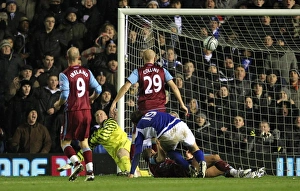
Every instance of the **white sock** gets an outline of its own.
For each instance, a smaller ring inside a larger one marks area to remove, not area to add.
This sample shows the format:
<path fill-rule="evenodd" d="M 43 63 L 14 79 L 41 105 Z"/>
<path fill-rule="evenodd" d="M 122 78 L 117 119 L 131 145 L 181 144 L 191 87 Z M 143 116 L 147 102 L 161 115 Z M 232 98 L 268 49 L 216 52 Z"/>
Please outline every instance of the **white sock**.
<path fill-rule="evenodd" d="M 76 162 L 79 162 L 79 160 L 77 156 L 78 155 L 74 155 L 70 157 L 70 161 L 75 165 Z"/>
<path fill-rule="evenodd" d="M 90 162 L 86 164 L 86 171 L 93 171 L 93 164 L 94 163 Z"/>
<path fill-rule="evenodd" d="M 237 170 L 233 168 L 231 169 L 230 170 L 230 175 L 235 176 L 237 174 Z"/>

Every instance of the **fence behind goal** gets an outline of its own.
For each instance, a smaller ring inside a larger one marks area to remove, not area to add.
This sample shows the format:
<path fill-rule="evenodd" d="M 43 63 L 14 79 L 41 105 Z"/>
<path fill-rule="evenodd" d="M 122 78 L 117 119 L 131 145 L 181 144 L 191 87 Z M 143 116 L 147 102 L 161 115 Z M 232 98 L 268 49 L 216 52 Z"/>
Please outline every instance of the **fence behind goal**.
<path fill-rule="evenodd" d="M 299 20 L 295 19 L 300 13 L 296 10 L 268 10 L 220 9 L 216 10 L 200 9 L 119 9 L 118 44 L 118 59 L 119 63 L 118 72 L 119 76 L 118 89 L 122 86 L 132 70 L 143 65 L 141 57 L 144 49 L 151 48 L 157 53 L 157 64 L 168 69 L 173 76 L 176 83 L 180 90 L 185 103 L 191 111 L 189 116 L 183 115 L 173 94 L 169 92 L 167 107 L 168 112 L 177 112 L 182 120 L 186 122 L 194 133 L 198 144 L 206 154 L 218 154 L 236 168 L 251 168 L 256 169 L 263 166 L 267 167 L 269 174 L 300 176 L 300 117 L 300 95 L 298 81 L 299 75 L 298 68 L 300 57 L 300 35 Z M 126 132 L 131 135 L 130 113 L 136 109 L 137 90 L 138 86 L 134 85 L 118 104 L 118 120 Z M 215 51 L 206 51 L 202 41 L 208 36 L 214 36 L 218 39 L 219 45 Z M 261 129 L 270 127 L 270 133 L 262 133 Z M 185 148 L 181 146 L 177 148 L 184 154 Z M 141 160 L 140 167 L 146 168 Z M 192 70 L 192 78 L 187 78 Z M 201 121 L 205 121 L 204 126 Z"/>

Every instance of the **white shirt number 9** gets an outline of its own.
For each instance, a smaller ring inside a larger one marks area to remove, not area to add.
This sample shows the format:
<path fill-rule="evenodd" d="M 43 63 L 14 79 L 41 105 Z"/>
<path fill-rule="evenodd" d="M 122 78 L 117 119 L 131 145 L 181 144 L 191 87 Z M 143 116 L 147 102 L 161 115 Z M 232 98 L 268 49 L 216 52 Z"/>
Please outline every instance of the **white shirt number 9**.
<path fill-rule="evenodd" d="M 152 80 L 150 76 L 144 76 L 144 81 L 148 81 L 148 85 L 145 89 L 145 94 L 149 94 L 153 93 L 154 90 L 155 93 L 160 91 L 162 88 L 162 81 L 159 75 L 157 74 L 156 73 L 153 77 L 153 78 Z"/>
<path fill-rule="evenodd" d="M 78 78 L 76 82 L 76 86 L 78 91 L 78 97 L 80 97 L 84 96 L 86 88 L 85 83 L 83 79 L 84 78 Z"/>

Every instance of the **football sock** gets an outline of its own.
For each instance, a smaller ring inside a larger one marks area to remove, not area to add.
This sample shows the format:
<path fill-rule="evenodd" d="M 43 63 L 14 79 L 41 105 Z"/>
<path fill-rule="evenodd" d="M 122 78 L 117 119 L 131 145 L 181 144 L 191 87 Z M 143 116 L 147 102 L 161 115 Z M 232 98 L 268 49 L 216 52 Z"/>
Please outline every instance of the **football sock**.
<path fill-rule="evenodd" d="M 86 149 L 82 149 L 83 152 L 83 156 L 84 160 L 86 163 L 87 164 L 91 162 L 92 162 L 92 150 L 91 152 L 90 148 L 84 148 Z"/>
<path fill-rule="evenodd" d="M 170 151 L 166 154 L 168 154 L 168 156 L 178 164 L 183 166 L 185 169 L 189 169 L 189 162 L 185 160 L 179 152 L 174 151 Z"/>
<path fill-rule="evenodd" d="M 75 151 L 71 145 L 66 145 L 63 149 L 65 155 L 69 158 L 72 163 L 76 165 L 76 163 L 80 162 L 79 161 L 78 157 L 77 156 Z"/>
<path fill-rule="evenodd" d="M 128 156 L 124 156 L 119 159 L 118 160 L 117 164 L 120 169 L 122 172 L 127 171 L 129 172 L 131 167 L 131 165 L 130 160 Z"/>
<path fill-rule="evenodd" d="M 194 152 L 193 155 L 198 163 L 201 161 L 205 161 L 204 156 L 204 154 L 202 150 L 198 150 Z"/>
<path fill-rule="evenodd" d="M 217 169 L 221 171 L 225 172 L 231 169 L 229 164 L 226 162 L 222 160 L 219 161 L 214 164 Z"/>

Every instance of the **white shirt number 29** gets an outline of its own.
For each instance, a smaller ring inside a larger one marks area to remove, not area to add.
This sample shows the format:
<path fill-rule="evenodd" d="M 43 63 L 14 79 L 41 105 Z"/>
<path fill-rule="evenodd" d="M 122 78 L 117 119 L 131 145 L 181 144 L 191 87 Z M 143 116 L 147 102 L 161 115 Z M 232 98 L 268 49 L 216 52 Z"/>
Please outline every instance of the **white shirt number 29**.
<path fill-rule="evenodd" d="M 148 81 L 148 85 L 145 89 L 145 94 L 149 94 L 153 93 L 154 90 L 155 93 L 160 91 L 162 88 L 162 81 L 159 75 L 157 74 L 155 74 L 151 80 L 151 77 L 149 76 L 144 76 L 144 81 Z"/>

